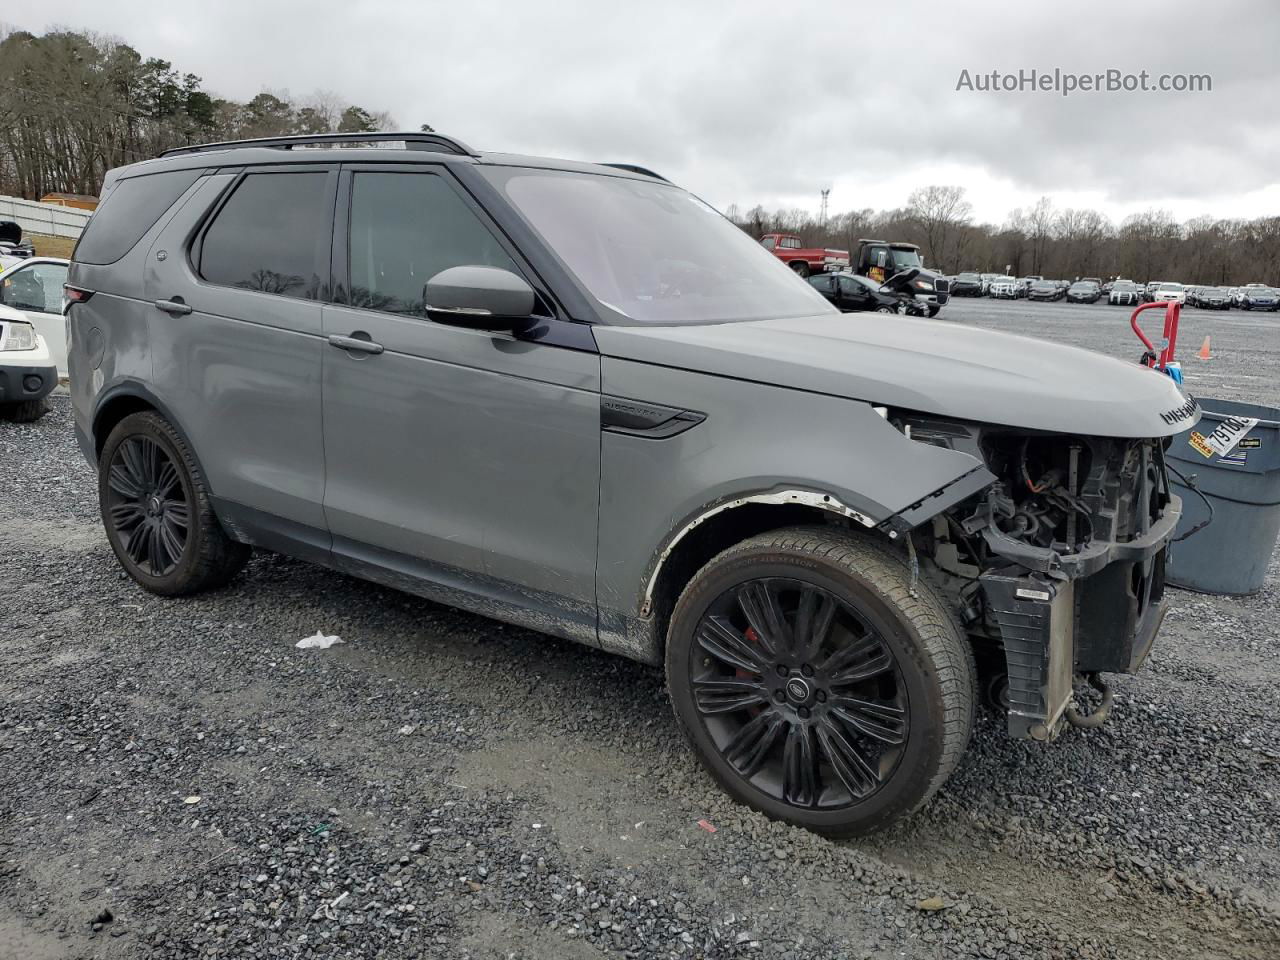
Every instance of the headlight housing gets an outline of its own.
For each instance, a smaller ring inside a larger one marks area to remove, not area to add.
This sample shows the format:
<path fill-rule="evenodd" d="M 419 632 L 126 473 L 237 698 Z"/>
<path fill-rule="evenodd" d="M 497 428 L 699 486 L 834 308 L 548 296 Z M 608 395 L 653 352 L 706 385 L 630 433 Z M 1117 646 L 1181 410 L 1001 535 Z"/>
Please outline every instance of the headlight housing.
<path fill-rule="evenodd" d="M 930 281 L 918 279 L 914 281 L 914 286 L 923 290 L 933 290 L 934 286 Z"/>
<path fill-rule="evenodd" d="M 26 322 L 12 321 L 6 321 L 3 326 L 3 337 L 0 337 L 0 351 L 18 351 L 35 350 L 38 345 L 34 326 Z"/>

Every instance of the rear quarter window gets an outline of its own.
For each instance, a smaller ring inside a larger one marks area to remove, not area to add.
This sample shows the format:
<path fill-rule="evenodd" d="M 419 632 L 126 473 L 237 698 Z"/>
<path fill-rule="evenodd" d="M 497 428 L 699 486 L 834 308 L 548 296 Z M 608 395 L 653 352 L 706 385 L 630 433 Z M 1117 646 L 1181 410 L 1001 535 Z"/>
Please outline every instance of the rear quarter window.
<path fill-rule="evenodd" d="M 113 263 L 125 256 L 172 205 L 204 172 L 200 169 L 167 172 L 128 178 L 115 185 L 101 205 L 90 219 L 73 252 L 73 259 L 78 262 L 101 265 Z"/>

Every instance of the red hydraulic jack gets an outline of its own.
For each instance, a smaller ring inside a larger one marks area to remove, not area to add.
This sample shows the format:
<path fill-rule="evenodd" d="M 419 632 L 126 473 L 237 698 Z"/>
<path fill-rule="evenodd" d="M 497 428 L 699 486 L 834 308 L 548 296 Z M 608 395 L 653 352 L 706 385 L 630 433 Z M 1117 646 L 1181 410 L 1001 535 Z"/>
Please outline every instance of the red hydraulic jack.
<path fill-rule="evenodd" d="M 1131 319 L 1131 328 L 1147 349 L 1139 360 L 1142 365 L 1158 370 L 1172 377 L 1178 383 L 1182 382 L 1181 368 L 1174 358 L 1175 354 L 1181 304 L 1176 301 L 1158 301 L 1139 305 L 1133 312 Z M 1161 348 L 1158 354 L 1154 345 L 1139 325 L 1138 316 L 1143 310 L 1165 308 L 1164 327 Z"/>

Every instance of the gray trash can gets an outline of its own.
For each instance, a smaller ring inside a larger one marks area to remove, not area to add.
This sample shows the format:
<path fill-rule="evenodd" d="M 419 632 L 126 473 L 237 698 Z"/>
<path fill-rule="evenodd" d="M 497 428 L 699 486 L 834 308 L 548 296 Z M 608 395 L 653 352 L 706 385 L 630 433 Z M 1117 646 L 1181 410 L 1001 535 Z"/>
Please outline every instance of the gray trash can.
<path fill-rule="evenodd" d="M 1172 544 L 1165 578 L 1170 584 L 1212 594 L 1243 595 L 1257 592 L 1263 584 L 1280 529 L 1280 409 L 1233 401 L 1200 399 L 1204 415 L 1198 426 L 1175 437 L 1168 452 L 1169 463 L 1206 496 L 1213 506 L 1213 522 L 1183 541 Z M 1259 418 L 1259 422 L 1224 456 L 1204 456 L 1192 441 L 1192 433 L 1207 437 L 1228 417 Z M 1170 476 L 1175 493 L 1182 499 L 1183 515 L 1176 533 L 1178 537 L 1209 516 L 1204 500 L 1171 470 Z"/>

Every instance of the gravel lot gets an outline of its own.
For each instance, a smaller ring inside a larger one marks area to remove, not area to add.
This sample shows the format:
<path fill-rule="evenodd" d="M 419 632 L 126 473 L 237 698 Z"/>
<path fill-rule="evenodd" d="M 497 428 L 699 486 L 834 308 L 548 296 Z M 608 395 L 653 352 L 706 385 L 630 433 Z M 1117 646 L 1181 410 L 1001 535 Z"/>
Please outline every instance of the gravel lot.
<path fill-rule="evenodd" d="M 176 602 L 145 595 L 121 574 L 99 528 L 93 475 L 74 448 L 68 399 L 56 396 L 53 414 L 36 425 L 0 427 L 0 957 L 512 957 L 1057 958 L 1280 957 L 1280 667 L 1276 661 L 1280 568 L 1257 597 L 1234 601 L 1180 592 L 1148 667 L 1136 678 L 1118 678 L 1115 714 L 1101 731 L 1070 731 L 1050 747 L 1006 740 L 995 717 L 983 716 L 959 773 L 916 820 L 870 840 L 835 844 L 730 804 L 698 769 L 675 730 L 659 672 L 275 556 L 259 555 L 228 590 Z M 1181 352 L 1194 393 L 1280 403 L 1280 321 L 1271 316 L 1190 312 L 1185 313 Z M 1121 307 L 957 301 L 941 317 L 1076 343 L 1135 359 L 1139 352 Z M 294 649 L 295 641 L 320 629 L 347 641 L 327 651 Z M 1213 334 L 1213 361 L 1193 359 L 1205 333 Z"/>

